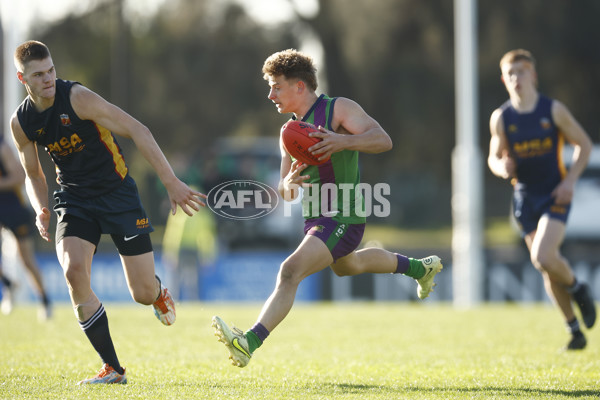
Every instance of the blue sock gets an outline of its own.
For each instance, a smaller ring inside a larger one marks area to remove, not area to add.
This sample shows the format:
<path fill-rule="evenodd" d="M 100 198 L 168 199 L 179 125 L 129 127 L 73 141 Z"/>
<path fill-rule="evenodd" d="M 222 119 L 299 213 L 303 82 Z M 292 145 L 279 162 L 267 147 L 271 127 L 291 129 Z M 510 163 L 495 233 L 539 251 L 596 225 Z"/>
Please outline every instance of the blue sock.
<path fill-rule="evenodd" d="M 270 332 L 258 321 L 252 328 L 245 333 L 245 335 L 248 341 L 250 354 L 252 354 L 256 348 L 259 348 L 267 337 L 269 336 Z"/>
<path fill-rule="evenodd" d="M 405 274 L 408 270 L 410 266 L 410 263 L 409 258 L 403 255 L 396 253 L 394 254 L 396 255 L 398 262 L 396 271 L 393 273 L 399 274 L 397 273 Z"/>

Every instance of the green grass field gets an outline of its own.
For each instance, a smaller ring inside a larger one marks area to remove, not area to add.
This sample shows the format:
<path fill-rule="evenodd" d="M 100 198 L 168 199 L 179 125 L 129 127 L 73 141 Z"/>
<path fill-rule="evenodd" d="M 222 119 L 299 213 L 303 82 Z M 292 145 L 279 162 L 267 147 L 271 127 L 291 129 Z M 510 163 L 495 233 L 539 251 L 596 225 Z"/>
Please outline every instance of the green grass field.
<path fill-rule="evenodd" d="M 600 397 L 600 327 L 588 332 L 588 349 L 578 352 L 559 352 L 568 338 L 557 311 L 547 304 L 525 305 L 487 305 L 476 309 L 459 311 L 447 304 L 425 303 L 389 303 L 297 304 L 289 316 L 255 354 L 250 364 L 243 370 L 230 365 L 225 348 L 213 335 L 210 320 L 214 314 L 245 329 L 253 323 L 260 309 L 256 304 L 239 306 L 202 303 L 178 305 L 178 322 L 171 327 L 163 327 L 154 317 L 150 308 L 134 304 L 105 304 L 113 337 L 121 362 L 127 368 L 129 384 L 77 387 L 79 380 L 93 375 L 101 365 L 98 357 L 79 328 L 68 305 L 57 306 L 53 321 L 38 324 L 34 306 L 20 306 L 9 316 L 0 316 L 0 399 L 360 399 L 596 399 Z"/>

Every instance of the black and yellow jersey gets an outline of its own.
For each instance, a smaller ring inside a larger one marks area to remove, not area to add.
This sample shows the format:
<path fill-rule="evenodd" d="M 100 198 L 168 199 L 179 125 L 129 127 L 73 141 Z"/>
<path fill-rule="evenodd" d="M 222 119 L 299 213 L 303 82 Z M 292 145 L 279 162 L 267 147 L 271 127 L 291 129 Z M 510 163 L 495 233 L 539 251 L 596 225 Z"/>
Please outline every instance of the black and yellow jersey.
<path fill-rule="evenodd" d="M 128 169 L 120 148 L 113 133 L 93 121 L 80 119 L 72 108 L 70 97 L 71 88 L 79 82 L 57 79 L 55 100 L 53 106 L 41 112 L 37 111 L 29 96 L 23 101 L 17 110 L 17 116 L 23 130 L 28 138 L 44 148 L 52 158 L 56 166 L 57 181 L 63 190 L 69 191 L 74 190 L 79 197 L 86 198 L 95 197 L 111 191 L 118 187 L 127 175 Z"/>

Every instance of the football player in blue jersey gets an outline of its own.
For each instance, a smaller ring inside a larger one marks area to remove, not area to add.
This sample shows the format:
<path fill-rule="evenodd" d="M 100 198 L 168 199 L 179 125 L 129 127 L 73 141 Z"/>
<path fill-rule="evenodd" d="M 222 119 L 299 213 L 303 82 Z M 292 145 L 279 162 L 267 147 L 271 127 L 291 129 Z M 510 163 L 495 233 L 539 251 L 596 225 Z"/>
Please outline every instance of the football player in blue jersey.
<path fill-rule="evenodd" d="M 39 161 L 37 146 L 42 146 L 55 163 L 59 188 L 54 194 L 57 223 L 55 240 L 58 258 L 62 266 L 76 316 L 82 329 L 102 359 L 104 365 L 96 376 L 83 380 L 80 384 L 127 383 L 125 370 L 120 364 L 110 336 L 107 317 L 103 305 L 93 291 L 90 282 L 92 259 L 102 234 L 110 234 L 119 252 L 131 296 L 138 303 L 153 306 L 156 317 L 166 326 L 175 323 L 175 304 L 170 294 L 155 275 L 154 255 L 149 234 L 153 229 L 140 201 L 136 185 L 129 172 L 115 135 L 133 140 L 137 148 L 155 171 L 167 190 L 172 213 L 176 212 L 178 205 L 188 216 L 204 205 L 205 195 L 192 189 L 177 178 L 149 129 L 125 112 L 77 82 L 59 79 L 49 50 L 42 42 L 28 41 L 17 47 L 14 58 L 18 78 L 29 94 L 11 117 L 11 130 L 26 176 L 26 189 L 36 215 L 36 225 L 43 239 L 50 241 L 49 223 L 48 186 Z"/>
<path fill-rule="evenodd" d="M 545 96 L 538 91 L 534 56 L 527 50 L 518 49 L 507 52 L 500 61 L 501 78 L 509 94 L 510 99 L 492 113 L 490 121 L 491 136 L 488 161 L 489 168 L 498 177 L 513 181 L 513 212 L 529 251 L 532 263 L 543 276 L 546 292 L 562 313 L 571 337 L 565 349 L 572 350 L 585 348 L 587 342 L 573 308 L 572 301 L 578 305 L 586 328 L 592 328 L 596 318 L 596 309 L 589 286 L 576 278 L 568 262 L 560 253 L 560 248 L 565 236 L 565 229 L 576 182 L 587 165 L 592 145 L 590 138 L 565 105 L 558 101 Z M 562 162 L 562 148 L 565 141 L 570 142 L 574 147 L 573 161 L 568 172 Z"/>
<path fill-rule="evenodd" d="M 36 228 L 28 205 L 23 198 L 21 191 L 25 178 L 25 174 L 12 150 L 4 139 L 4 135 L 0 134 L 0 226 L 12 231 L 16 241 L 16 248 L 20 259 L 41 302 L 41 306 L 38 313 L 38 319 L 43 322 L 52 316 L 52 309 L 49 297 L 46 291 L 41 273 L 35 257 L 33 237 Z M 16 283 L 7 277 L 2 271 L 2 266 L 0 262 L 0 280 L 3 286 L 2 299 L 0 310 L 5 314 L 10 314 L 12 310 L 15 287 Z"/>

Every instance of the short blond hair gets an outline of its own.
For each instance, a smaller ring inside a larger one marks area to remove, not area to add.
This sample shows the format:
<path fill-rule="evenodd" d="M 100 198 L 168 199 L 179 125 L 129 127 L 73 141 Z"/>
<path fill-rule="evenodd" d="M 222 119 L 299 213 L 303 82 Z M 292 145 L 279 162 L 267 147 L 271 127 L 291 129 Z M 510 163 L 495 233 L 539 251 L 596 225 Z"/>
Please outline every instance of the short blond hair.
<path fill-rule="evenodd" d="M 23 43 L 16 48 L 14 55 L 14 63 L 16 68 L 20 73 L 24 72 L 24 68 L 27 63 L 33 60 L 43 60 L 50 57 L 50 52 L 48 48 L 44 43 L 34 40 L 30 40 Z"/>
<path fill-rule="evenodd" d="M 524 61 L 529 62 L 534 69 L 536 64 L 535 59 L 530 51 L 523 49 L 516 49 L 508 52 L 502 57 L 499 63 L 500 69 L 502 69 L 502 66 L 507 63 L 514 63 L 520 61 Z"/>

